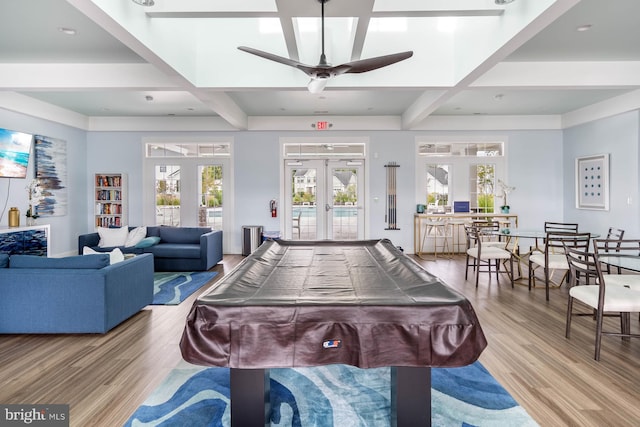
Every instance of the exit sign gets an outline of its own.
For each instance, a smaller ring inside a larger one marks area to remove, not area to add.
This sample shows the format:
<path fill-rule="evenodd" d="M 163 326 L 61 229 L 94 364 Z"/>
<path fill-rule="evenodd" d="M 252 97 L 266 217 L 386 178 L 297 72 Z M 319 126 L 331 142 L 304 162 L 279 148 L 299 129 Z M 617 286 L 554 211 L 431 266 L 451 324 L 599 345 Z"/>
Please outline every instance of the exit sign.
<path fill-rule="evenodd" d="M 328 122 L 326 121 L 318 121 L 316 124 L 316 130 L 327 130 L 329 126 Z"/>

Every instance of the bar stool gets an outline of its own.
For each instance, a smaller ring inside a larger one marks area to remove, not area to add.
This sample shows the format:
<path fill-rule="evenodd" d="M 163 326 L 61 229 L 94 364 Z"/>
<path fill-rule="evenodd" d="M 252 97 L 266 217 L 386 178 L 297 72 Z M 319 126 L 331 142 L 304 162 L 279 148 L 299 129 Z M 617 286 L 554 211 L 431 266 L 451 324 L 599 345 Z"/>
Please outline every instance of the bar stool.
<path fill-rule="evenodd" d="M 432 236 L 434 244 L 434 260 L 437 259 L 438 254 L 452 256 L 452 250 L 449 241 L 452 237 L 452 228 L 447 219 L 443 218 L 429 218 L 425 224 L 425 232 L 423 236 L 421 248 L 421 253 L 424 252 L 424 247 L 427 236 Z"/>
<path fill-rule="evenodd" d="M 452 253 L 464 253 L 466 250 L 466 238 L 464 226 L 472 223 L 468 220 L 460 218 L 454 218 L 447 220 L 451 228 L 452 242 Z"/>

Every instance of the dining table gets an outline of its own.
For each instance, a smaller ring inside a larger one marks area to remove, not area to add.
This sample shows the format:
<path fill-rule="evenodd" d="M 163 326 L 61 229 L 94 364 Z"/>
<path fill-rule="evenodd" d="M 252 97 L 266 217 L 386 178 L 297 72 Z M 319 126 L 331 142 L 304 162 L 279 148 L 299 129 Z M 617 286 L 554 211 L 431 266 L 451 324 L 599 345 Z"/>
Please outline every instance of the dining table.
<path fill-rule="evenodd" d="M 640 256 L 622 255 L 613 255 L 611 256 L 603 255 L 598 257 L 598 260 L 603 263 L 613 267 L 616 267 L 635 272 L 640 272 Z"/>

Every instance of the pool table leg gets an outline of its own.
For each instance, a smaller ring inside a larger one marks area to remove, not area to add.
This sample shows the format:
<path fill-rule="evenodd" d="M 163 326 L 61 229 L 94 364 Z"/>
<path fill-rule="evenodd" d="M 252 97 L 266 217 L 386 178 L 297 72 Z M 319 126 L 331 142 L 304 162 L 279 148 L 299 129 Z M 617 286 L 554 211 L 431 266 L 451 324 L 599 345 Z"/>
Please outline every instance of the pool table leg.
<path fill-rule="evenodd" d="M 261 427 L 270 425 L 270 378 L 269 369 L 245 369 L 231 368 L 230 373 L 231 427 Z"/>
<path fill-rule="evenodd" d="M 400 427 L 431 426 L 431 367 L 391 367 L 391 427 Z"/>

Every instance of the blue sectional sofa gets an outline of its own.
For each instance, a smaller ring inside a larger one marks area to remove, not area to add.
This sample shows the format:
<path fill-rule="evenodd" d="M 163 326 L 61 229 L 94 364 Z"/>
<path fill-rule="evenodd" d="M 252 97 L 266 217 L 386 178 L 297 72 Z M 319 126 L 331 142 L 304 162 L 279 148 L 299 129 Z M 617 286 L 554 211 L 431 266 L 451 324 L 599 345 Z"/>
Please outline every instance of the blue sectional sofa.
<path fill-rule="evenodd" d="M 39 334 L 78 333 L 105 333 L 138 312 L 153 301 L 153 256 L 145 254 L 111 265 L 107 254 L 53 258 L 24 255 L 12 255 L 0 254 L 0 333 L 9 334 L 35 333 Z"/>
<path fill-rule="evenodd" d="M 118 246 L 123 253 L 133 253 L 137 254 L 146 253 L 153 254 L 155 271 L 207 271 L 223 259 L 222 231 L 213 231 L 207 227 L 183 227 L 161 226 L 147 226 L 146 231 L 146 238 L 141 242 L 131 247 Z M 78 244 L 78 253 L 82 254 L 85 246 L 99 252 L 111 252 L 115 246 L 99 247 L 100 237 L 99 232 L 79 235 Z M 129 232 L 137 227 L 128 227 Z"/>

